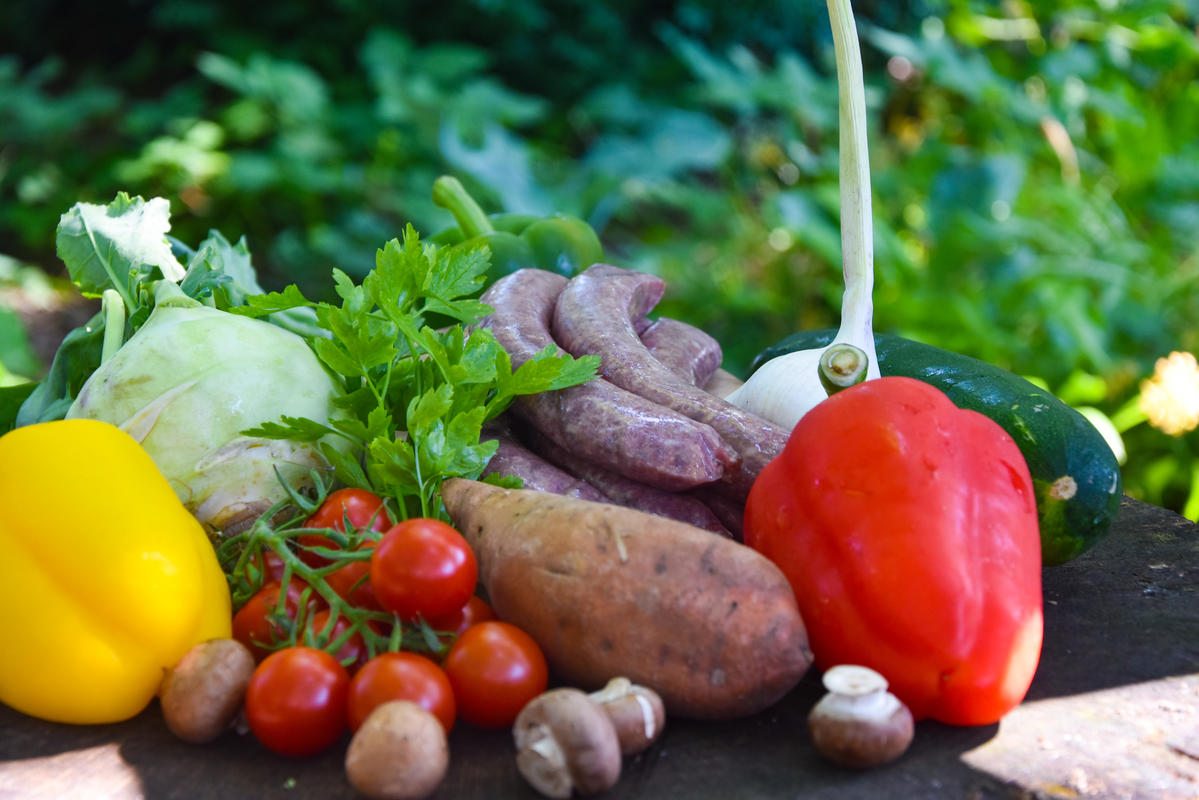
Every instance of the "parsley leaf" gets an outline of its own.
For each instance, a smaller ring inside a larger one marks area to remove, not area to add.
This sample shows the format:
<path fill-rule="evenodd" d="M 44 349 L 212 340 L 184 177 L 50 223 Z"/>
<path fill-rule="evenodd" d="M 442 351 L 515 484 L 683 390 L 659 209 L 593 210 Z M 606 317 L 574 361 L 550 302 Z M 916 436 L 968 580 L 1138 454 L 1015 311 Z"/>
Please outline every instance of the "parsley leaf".
<path fill-rule="evenodd" d="M 296 287 L 249 298 L 237 312 L 257 317 L 295 308 L 312 307 L 321 332 L 307 339 L 325 367 L 341 377 L 345 392 L 338 402 L 339 418 L 315 421 L 287 417 L 246 432 L 255 436 L 315 441 L 334 433 L 352 443 L 347 455 L 322 442 L 339 481 L 395 498 L 401 515 L 447 518 L 439 498 L 440 485 L 450 477 L 478 478 L 498 448 L 496 441 L 480 442 L 482 426 L 503 412 L 516 396 L 572 386 L 595 377 L 599 357 L 574 358 L 550 346 L 514 372 L 507 354 L 487 328 L 469 328 L 491 310 L 476 297 L 484 285 L 491 255 L 486 247 L 460 245 L 440 248 L 424 242 L 409 224 L 400 240 L 390 240 L 376 254 L 375 268 L 358 283 L 340 269 L 333 272 L 334 290 L 341 304 L 309 302 Z M 436 331 L 425 322 L 430 315 L 459 322 Z"/>

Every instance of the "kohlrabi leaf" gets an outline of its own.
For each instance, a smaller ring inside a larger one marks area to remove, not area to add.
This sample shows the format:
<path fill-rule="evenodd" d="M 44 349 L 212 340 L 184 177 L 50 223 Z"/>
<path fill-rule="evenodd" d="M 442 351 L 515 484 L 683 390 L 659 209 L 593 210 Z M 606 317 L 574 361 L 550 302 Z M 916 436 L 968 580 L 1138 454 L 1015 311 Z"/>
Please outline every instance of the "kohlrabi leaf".
<path fill-rule="evenodd" d="M 301 336 L 323 336 L 323 331 L 317 324 L 313 304 L 305 298 L 294 285 L 287 287 L 284 293 L 273 292 L 266 296 L 259 283 L 244 236 L 235 246 L 217 231 L 212 230 L 189 260 L 187 274 L 182 285 L 188 296 L 199 297 L 206 292 L 211 295 L 213 305 L 219 309 L 254 317 L 263 317 L 269 322 Z M 197 284 L 192 287 L 193 278 Z"/>
<path fill-rule="evenodd" d="M 130 310 L 138 305 L 135 298 L 137 285 L 157 271 L 166 279 L 176 282 L 183 280 L 186 271 L 173 254 L 166 235 L 170 227 L 168 202 L 162 198 L 154 198 L 147 202 L 140 197 L 131 198 L 122 192 L 107 206 L 79 202 L 61 217 L 56 237 L 58 255 L 66 266 L 72 279 L 85 295 L 98 296 L 107 288 L 117 289 Z"/>
<path fill-rule="evenodd" d="M 258 281 L 256 272 L 252 264 L 248 244 L 243 236 L 235 245 L 231 243 L 219 231 L 211 230 L 207 238 L 200 244 L 193 259 L 204 259 L 209 261 L 214 269 L 218 269 L 231 279 L 232 285 L 236 290 L 231 296 L 231 300 L 238 305 L 242 304 L 247 296 L 264 294 L 264 290 Z"/>
<path fill-rule="evenodd" d="M 0 386 L 0 436 L 15 427 L 17 417 L 21 407 L 33 391 L 37 388 L 38 384 L 30 383 Z"/>
<path fill-rule="evenodd" d="M 63 418 L 81 387 L 100 364 L 104 335 L 103 313 L 98 313 L 85 325 L 74 329 L 67 334 L 57 351 L 46 376 L 22 404 L 15 421 L 16 427 Z"/>

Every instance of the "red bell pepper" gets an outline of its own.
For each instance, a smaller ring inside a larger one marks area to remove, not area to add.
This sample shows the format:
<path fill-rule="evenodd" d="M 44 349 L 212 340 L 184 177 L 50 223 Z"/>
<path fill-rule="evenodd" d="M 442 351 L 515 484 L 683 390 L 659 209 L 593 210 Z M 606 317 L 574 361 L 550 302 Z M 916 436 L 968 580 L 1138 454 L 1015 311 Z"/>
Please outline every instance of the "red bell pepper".
<path fill-rule="evenodd" d="M 940 390 L 912 378 L 884 377 L 838 392 L 806 414 L 795 427 L 784 451 L 761 472 L 747 500 L 744 541 L 774 561 L 790 579 L 820 669 L 846 662 L 868 666 L 883 674 L 917 719 L 928 717 L 954 725 L 993 724 L 1024 699 L 1039 660 L 1043 631 L 1040 540 L 1032 481 L 1020 450 L 1001 427 L 979 413 L 957 408 Z"/>

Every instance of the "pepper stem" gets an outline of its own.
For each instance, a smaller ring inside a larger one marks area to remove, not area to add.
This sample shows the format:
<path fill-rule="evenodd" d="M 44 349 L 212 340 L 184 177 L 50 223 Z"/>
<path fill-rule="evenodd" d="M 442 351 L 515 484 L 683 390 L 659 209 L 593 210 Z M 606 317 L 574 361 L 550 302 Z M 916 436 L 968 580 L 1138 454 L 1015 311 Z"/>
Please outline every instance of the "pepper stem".
<path fill-rule="evenodd" d="M 450 211 L 467 239 L 493 232 L 495 229 L 490 220 L 479 205 L 469 194 L 458 179 L 444 174 L 436 179 L 433 185 L 432 198 L 435 204 Z"/>
<path fill-rule="evenodd" d="M 873 259 L 873 240 L 869 161 L 863 73 L 859 43 L 850 0 L 827 0 L 836 56 L 839 92 L 839 120 L 841 227 L 845 289 L 842 305 L 842 322 L 835 341 L 852 341 L 861 344 L 871 363 L 875 364 L 872 321 Z"/>

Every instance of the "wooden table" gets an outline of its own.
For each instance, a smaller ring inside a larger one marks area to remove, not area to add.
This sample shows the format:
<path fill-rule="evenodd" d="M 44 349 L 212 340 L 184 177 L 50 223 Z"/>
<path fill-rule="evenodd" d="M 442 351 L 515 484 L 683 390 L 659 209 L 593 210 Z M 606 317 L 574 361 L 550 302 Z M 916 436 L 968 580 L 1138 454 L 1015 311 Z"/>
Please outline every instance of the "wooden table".
<path fill-rule="evenodd" d="M 959 729 L 931 722 L 918 723 L 914 744 L 901 761 L 864 773 L 829 766 L 815 754 L 805 730 L 806 713 L 821 692 L 814 670 L 785 700 L 761 715 L 731 722 L 703 723 L 672 720 L 664 737 L 646 754 L 626 761 L 622 780 L 609 796 L 640 798 L 1075 798 L 1199 798 L 1199 527 L 1159 508 L 1126 499 L 1112 533 L 1091 552 L 1069 564 L 1044 570 L 1046 642 L 1038 672 L 1026 701 L 997 725 Z M 77 727 L 41 722 L 0 706 L 0 798 L 331 798 L 355 796 L 342 773 L 343 746 L 313 759 L 293 760 L 270 754 L 249 735 L 230 732 L 212 745 L 194 746 L 176 741 L 165 729 L 157 706 L 152 706 L 134 720 L 111 726 Z M 437 798 L 536 798 L 515 771 L 511 741 L 506 731 L 481 731 L 460 723 L 451 736 L 451 770 Z"/>

